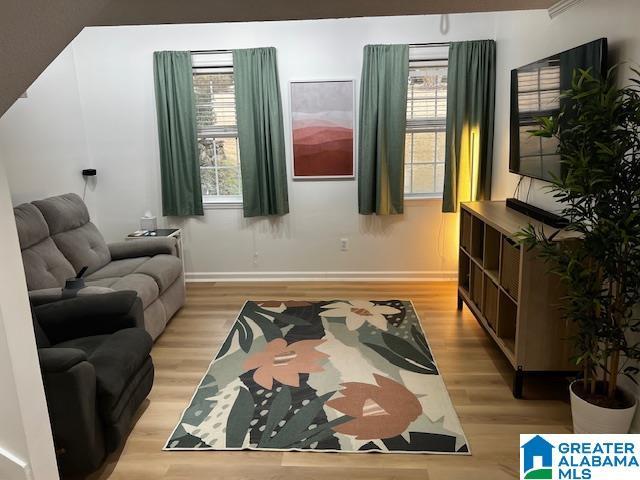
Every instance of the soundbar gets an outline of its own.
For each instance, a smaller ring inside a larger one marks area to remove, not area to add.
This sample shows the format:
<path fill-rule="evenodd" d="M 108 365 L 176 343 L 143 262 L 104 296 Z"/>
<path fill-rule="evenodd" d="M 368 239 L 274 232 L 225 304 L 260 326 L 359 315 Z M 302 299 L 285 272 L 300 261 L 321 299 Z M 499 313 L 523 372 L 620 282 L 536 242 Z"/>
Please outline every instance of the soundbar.
<path fill-rule="evenodd" d="M 510 208 L 526 215 L 534 219 L 542 222 L 555 228 L 562 228 L 568 225 L 569 221 L 565 218 L 552 213 L 514 198 L 506 198 L 506 206 Z"/>

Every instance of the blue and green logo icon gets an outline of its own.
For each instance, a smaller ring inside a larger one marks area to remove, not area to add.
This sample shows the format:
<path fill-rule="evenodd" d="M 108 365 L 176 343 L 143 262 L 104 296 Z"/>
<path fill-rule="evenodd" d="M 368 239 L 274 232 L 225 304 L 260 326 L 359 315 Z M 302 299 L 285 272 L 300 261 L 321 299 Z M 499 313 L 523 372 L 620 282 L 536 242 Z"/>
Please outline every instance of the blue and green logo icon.
<path fill-rule="evenodd" d="M 537 435 L 521 446 L 522 450 L 522 465 L 523 469 L 522 474 L 522 479 L 539 479 L 552 480 L 553 476 L 553 450 L 555 447 L 541 436 Z"/>

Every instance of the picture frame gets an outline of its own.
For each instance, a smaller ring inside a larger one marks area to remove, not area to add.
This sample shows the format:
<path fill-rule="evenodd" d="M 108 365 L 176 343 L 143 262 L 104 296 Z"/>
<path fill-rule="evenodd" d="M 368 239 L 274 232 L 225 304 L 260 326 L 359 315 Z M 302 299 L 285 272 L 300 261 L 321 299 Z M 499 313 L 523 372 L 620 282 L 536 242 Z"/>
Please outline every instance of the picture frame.
<path fill-rule="evenodd" d="M 355 81 L 351 78 L 331 79 L 293 80 L 289 82 L 289 104 L 291 124 L 291 170 L 293 180 L 355 180 L 357 137 L 355 115 Z"/>

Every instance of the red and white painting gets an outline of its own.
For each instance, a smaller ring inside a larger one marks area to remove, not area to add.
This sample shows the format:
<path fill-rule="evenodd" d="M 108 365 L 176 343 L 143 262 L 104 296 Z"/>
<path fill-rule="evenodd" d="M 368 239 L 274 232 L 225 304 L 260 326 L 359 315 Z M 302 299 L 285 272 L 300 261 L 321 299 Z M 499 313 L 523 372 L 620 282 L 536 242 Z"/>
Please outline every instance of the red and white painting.
<path fill-rule="evenodd" d="M 293 177 L 297 179 L 330 178 L 354 178 L 354 89 L 352 80 L 340 80 L 338 81 L 309 81 L 291 82 L 291 104 L 293 139 Z"/>

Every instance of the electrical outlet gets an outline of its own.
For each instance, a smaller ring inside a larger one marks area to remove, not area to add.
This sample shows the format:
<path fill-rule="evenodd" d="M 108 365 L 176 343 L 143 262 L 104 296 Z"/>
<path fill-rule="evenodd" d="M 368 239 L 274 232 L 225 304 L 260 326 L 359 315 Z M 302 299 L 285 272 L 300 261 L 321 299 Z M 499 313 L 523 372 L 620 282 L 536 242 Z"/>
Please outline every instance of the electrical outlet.
<path fill-rule="evenodd" d="M 345 252 L 348 251 L 349 247 L 349 239 L 347 238 L 341 238 L 340 241 L 340 249 Z"/>

